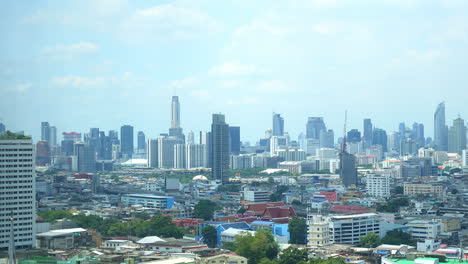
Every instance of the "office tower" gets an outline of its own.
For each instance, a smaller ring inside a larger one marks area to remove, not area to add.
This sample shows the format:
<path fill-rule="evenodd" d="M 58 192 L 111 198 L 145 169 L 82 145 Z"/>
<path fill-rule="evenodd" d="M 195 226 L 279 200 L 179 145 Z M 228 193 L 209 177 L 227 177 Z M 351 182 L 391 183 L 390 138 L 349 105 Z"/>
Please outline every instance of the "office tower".
<path fill-rule="evenodd" d="M 383 152 L 387 152 L 388 150 L 388 143 L 387 134 L 385 130 L 379 128 L 375 128 L 373 131 L 372 141 L 371 144 L 374 145 L 381 145 L 382 147 Z"/>
<path fill-rule="evenodd" d="M 75 143 L 80 142 L 81 140 L 81 133 L 73 132 L 63 132 L 63 140 L 69 140 L 74 142 Z"/>
<path fill-rule="evenodd" d="M 347 134 L 347 138 L 346 138 L 348 143 L 353 143 L 360 142 L 361 140 L 361 132 L 356 129 L 351 129 Z"/>
<path fill-rule="evenodd" d="M 395 153 L 399 153 L 399 147 L 400 143 L 398 137 L 398 133 L 396 132 L 390 132 L 387 136 L 387 148 L 388 152 Z"/>
<path fill-rule="evenodd" d="M 17 249 L 30 249 L 36 246 L 35 237 L 36 206 L 35 205 L 36 192 L 35 183 L 35 171 L 34 164 L 35 156 L 33 144 L 31 139 L 20 139 L 16 134 L 5 139 L 0 139 L 0 176 L 0 198 L 1 204 L 0 223 L 0 251 L 7 252 L 9 244 L 10 225 L 9 223 L 12 215 L 16 226 L 13 233 L 15 240 L 14 244 Z"/>
<path fill-rule="evenodd" d="M 400 138 L 405 138 L 406 134 L 406 126 L 404 122 L 400 122 L 402 123 L 399 123 L 399 130 Z"/>
<path fill-rule="evenodd" d="M 413 138 L 415 142 L 418 147 L 424 147 L 425 145 L 424 130 L 424 126 L 423 124 L 419 124 L 415 122 L 412 127 L 411 138 Z"/>
<path fill-rule="evenodd" d="M 440 150 L 447 151 L 448 149 L 448 130 L 446 125 L 445 116 L 445 103 L 443 102 L 438 105 L 438 106 L 434 114 L 434 145 L 436 150 Z"/>
<path fill-rule="evenodd" d="M 187 138 L 186 143 L 189 144 L 195 144 L 195 138 L 194 133 L 193 131 L 189 131 L 187 134 Z"/>
<path fill-rule="evenodd" d="M 127 125 L 125 125 L 121 127 L 121 133 L 120 131 L 121 137 L 121 151 L 123 155 L 126 155 L 126 158 L 131 158 L 134 148 L 134 141 L 133 130 L 133 126 Z"/>
<path fill-rule="evenodd" d="M 307 140 L 306 138 L 306 146 L 305 150 L 307 155 L 310 155 L 315 156 L 318 149 L 320 149 L 320 141 L 317 139 L 312 138 L 308 138 Z"/>
<path fill-rule="evenodd" d="M 241 144 L 240 139 L 240 127 L 236 126 L 230 126 L 229 129 L 229 133 L 230 153 L 236 155 L 240 153 L 240 148 Z"/>
<path fill-rule="evenodd" d="M 50 165 L 51 163 L 51 153 L 48 141 L 41 141 L 43 140 L 36 142 L 36 164 L 37 166 L 41 166 Z"/>
<path fill-rule="evenodd" d="M 320 137 L 319 139 L 321 148 L 333 148 L 334 146 L 334 134 L 333 130 L 330 129 L 326 131 L 324 130 L 323 129 L 320 133 Z"/>
<path fill-rule="evenodd" d="M 322 117 L 309 117 L 306 126 L 306 138 L 309 138 L 320 139 L 320 131 L 325 130 L 326 130 L 326 127 Z"/>
<path fill-rule="evenodd" d="M 272 136 L 270 139 L 270 156 L 272 157 L 277 155 L 276 152 L 278 150 L 282 148 L 286 148 L 287 146 L 287 141 L 286 137 L 282 136 Z"/>
<path fill-rule="evenodd" d="M 61 152 L 63 156 L 70 156 L 74 155 L 74 141 L 70 140 L 62 140 L 61 145 Z"/>
<path fill-rule="evenodd" d="M 4 124 L 0 122 L 0 135 L 4 134 L 6 132 L 6 128 Z"/>
<path fill-rule="evenodd" d="M 137 142 L 138 152 L 140 153 L 144 153 L 146 150 L 146 140 L 145 135 L 143 131 L 139 131 L 137 135 Z"/>
<path fill-rule="evenodd" d="M 449 131 L 448 140 L 448 152 L 462 154 L 463 149 L 466 149 L 467 139 L 467 133 L 466 135 L 467 130 L 463 119 L 459 117 L 453 121 L 453 124 Z"/>
<path fill-rule="evenodd" d="M 229 175 L 226 173 L 229 168 L 229 127 L 225 120 L 225 116 L 221 114 L 213 114 L 212 119 L 211 131 L 212 143 L 212 178 L 217 180 L 221 180 L 223 184 L 229 182 Z"/>
<path fill-rule="evenodd" d="M 212 133 L 210 132 L 200 132 L 200 144 L 202 144 L 206 146 L 205 148 L 206 152 L 206 167 L 208 168 L 212 168 L 212 160 L 213 162 L 212 155 Z"/>
<path fill-rule="evenodd" d="M 41 140 L 44 141 L 48 141 L 50 140 L 50 136 L 49 123 L 47 122 L 42 122 L 41 125 Z"/>
<path fill-rule="evenodd" d="M 99 151 L 97 151 L 98 155 L 98 159 L 103 160 L 111 160 L 114 158 L 112 157 L 113 145 L 112 138 L 108 137 L 110 136 L 105 136 L 105 132 L 103 131 L 102 130 L 99 134 L 99 142 L 98 146 L 100 147 Z"/>
<path fill-rule="evenodd" d="M 74 152 L 76 160 L 75 166 L 74 166 L 73 170 L 75 170 L 78 172 L 94 172 L 96 169 L 96 158 L 94 146 L 88 145 L 90 144 L 80 143 L 75 143 L 74 148 Z"/>
<path fill-rule="evenodd" d="M 340 177 L 343 183 L 346 187 L 348 187 L 352 185 L 357 185 L 357 175 L 356 164 L 356 160 L 355 156 L 345 151 L 342 151 L 339 156 L 340 158 Z"/>
<path fill-rule="evenodd" d="M 154 168 L 158 168 L 158 140 L 156 139 L 148 139 L 147 146 L 147 167 Z"/>
<path fill-rule="evenodd" d="M 84 140 L 85 138 L 85 143 L 92 147 L 95 150 L 96 154 L 95 154 L 98 158 L 99 160 L 102 155 L 101 150 L 100 139 L 99 141 L 100 133 L 99 128 L 90 128 L 90 130 L 88 134 L 85 134 Z"/>
<path fill-rule="evenodd" d="M 202 144 L 186 144 L 186 165 L 187 169 L 198 168 L 205 168 L 207 165 L 207 156 L 206 145 Z"/>
<path fill-rule="evenodd" d="M 174 168 L 175 164 L 174 155 L 174 146 L 177 144 L 183 144 L 183 140 L 179 138 L 175 137 L 167 136 L 162 136 L 158 138 L 158 164 L 159 168 Z"/>
<path fill-rule="evenodd" d="M 414 156 L 417 154 L 418 149 L 416 144 L 414 140 L 410 138 L 404 138 L 400 140 L 400 156 L 405 156 L 409 155 Z"/>
<path fill-rule="evenodd" d="M 366 177 L 366 183 L 367 195 L 374 197 L 387 198 L 391 197 L 390 196 L 390 178 L 386 176 L 382 175 L 374 174 L 368 174 Z"/>
<path fill-rule="evenodd" d="M 175 144 L 174 147 L 174 168 L 179 169 L 185 169 L 186 167 L 186 145 L 184 144 Z"/>
<path fill-rule="evenodd" d="M 49 138 L 50 136 L 49 145 L 51 147 L 56 147 L 57 145 L 57 130 L 55 126 L 50 126 L 49 131 Z"/>
<path fill-rule="evenodd" d="M 178 96 L 172 96 L 171 109 L 171 126 L 169 130 L 169 136 L 181 138 L 183 138 L 183 132 L 181 127 L 180 126 L 180 105 Z"/>
<path fill-rule="evenodd" d="M 109 130 L 108 135 L 111 140 L 112 144 L 120 144 L 119 138 L 118 135 L 118 131 L 113 130 Z"/>
<path fill-rule="evenodd" d="M 272 135 L 275 136 L 283 136 L 284 134 L 284 120 L 281 116 L 280 114 L 273 113 L 272 131 Z"/>
<path fill-rule="evenodd" d="M 304 133 L 302 131 L 298 136 L 298 140 L 300 148 L 304 150 L 305 150 L 306 142 L 306 137 Z"/>
<path fill-rule="evenodd" d="M 372 146 L 373 128 L 373 127 L 371 119 L 368 118 L 363 120 L 363 140 L 365 144 L 365 146 L 364 146 L 366 149 L 370 147 L 371 144 Z"/>

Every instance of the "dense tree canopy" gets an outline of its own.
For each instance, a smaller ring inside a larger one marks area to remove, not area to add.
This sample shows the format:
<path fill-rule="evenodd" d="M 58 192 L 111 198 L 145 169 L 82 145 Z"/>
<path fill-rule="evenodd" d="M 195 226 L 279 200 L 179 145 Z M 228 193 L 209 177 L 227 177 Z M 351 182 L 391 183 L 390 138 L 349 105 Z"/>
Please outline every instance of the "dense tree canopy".
<path fill-rule="evenodd" d="M 308 253 L 306 249 L 300 249 L 292 247 L 290 247 L 282 251 L 279 257 L 278 264 L 296 264 L 300 262 L 304 262 L 308 261 Z"/>
<path fill-rule="evenodd" d="M 259 263 L 262 259 L 266 258 L 271 260 L 276 258 L 279 251 L 279 247 L 270 231 L 259 229 L 261 230 L 256 231 L 255 235 L 251 235 L 250 233 L 245 233 L 247 234 L 237 236 L 234 244 L 235 252 L 240 255 L 245 257 L 249 260 L 248 264 L 254 264 Z"/>
<path fill-rule="evenodd" d="M 404 198 L 398 198 L 390 201 L 385 204 L 377 206 L 377 211 L 382 212 L 386 212 L 395 213 L 399 211 L 400 207 L 409 205 L 409 203 L 408 199 Z"/>
<path fill-rule="evenodd" d="M 414 246 L 416 245 L 415 241 L 413 241 L 411 235 L 408 233 L 404 232 L 400 230 L 393 230 L 388 232 L 381 242 L 384 244 L 398 245 L 403 244 Z"/>
<path fill-rule="evenodd" d="M 288 241 L 292 244 L 306 244 L 307 234 L 307 226 L 306 221 L 304 218 L 295 217 L 289 222 L 288 229 L 289 233 L 290 231 L 290 241 Z"/>
<path fill-rule="evenodd" d="M 378 246 L 381 244 L 381 240 L 379 236 L 375 233 L 371 232 L 366 235 L 361 237 L 360 240 L 360 246 L 367 248 L 373 248 Z"/>
<path fill-rule="evenodd" d="M 217 243 L 217 234 L 216 229 L 212 226 L 207 226 L 202 230 L 202 234 L 204 239 L 203 241 L 211 248 L 215 248 Z"/>
<path fill-rule="evenodd" d="M 215 211 L 219 208 L 217 204 L 214 202 L 209 200 L 205 200 L 203 199 L 198 202 L 194 209 L 194 213 L 196 218 L 200 218 L 206 220 L 212 220 Z"/>

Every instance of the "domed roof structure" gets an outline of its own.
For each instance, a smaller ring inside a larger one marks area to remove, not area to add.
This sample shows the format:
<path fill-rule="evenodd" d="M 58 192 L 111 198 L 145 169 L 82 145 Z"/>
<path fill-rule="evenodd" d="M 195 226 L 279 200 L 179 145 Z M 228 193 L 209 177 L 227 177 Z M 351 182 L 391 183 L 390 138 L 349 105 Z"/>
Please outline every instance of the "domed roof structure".
<path fill-rule="evenodd" d="M 208 178 L 206 176 L 202 175 L 198 175 L 194 177 L 193 177 L 192 181 L 208 181 Z"/>

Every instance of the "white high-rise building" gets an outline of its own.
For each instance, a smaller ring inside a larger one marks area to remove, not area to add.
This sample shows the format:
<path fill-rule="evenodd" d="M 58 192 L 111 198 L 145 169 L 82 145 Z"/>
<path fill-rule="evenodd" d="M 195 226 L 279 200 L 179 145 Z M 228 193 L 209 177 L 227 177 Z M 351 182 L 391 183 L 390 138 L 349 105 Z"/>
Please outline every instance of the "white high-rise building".
<path fill-rule="evenodd" d="M 373 232 L 382 237 L 381 230 L 381 222 L 382 220 L 380 216 L 374 213 L 365 213 L 363 214 L 349 215 L 333 216 L 329 217 L 330 226 L 330 241 L 334 243 L 341 244 L 358 244 L 360 241 L 360 237 L 361 237 Z"/>
<path fill-rule="evenodd" d="M 193 131 L 189 131 L 187 134 L 187 138 L 186 143 L 189 144 L 195 144 L 195 140 L 194 133 Z"/>
<path fill-rule="evenodd" d="M 206 145 L 204 144 L 186 144 L 186 163 L 187 169 L 196 168 L 206 168 L 207 166 L 207 152 Z"/>
<path fill-rule="evenodd" d="M 270 154 L 272 157 L 277 155 L 277 150 L 278 150 L 287 146 L 287 141 L 286 137 L 282 136 L 272 136 L 270 139 Z"/>
<path fill-rule="evenodd" d="M 319 139 L 311 138 L 307 138 L 306 141 L 306 148 L 305 150 L 307 155 L 308 155 L 316 156 L 317 154 L 316 152 L 319 148 L 320 150 L 320 143 Z"/>
<path fill-rule="evenodd" d="M 8 137 L 8 139 L 0 139 L 0 251 L 8 251 L 10 228 L 10 219 L 13 213 L 15 228 L 14 234 L 15 240 L 15 245 L 17 249 L 29 249 L 35 246 L 35 222 L 36 218 L 35 207 L 35 177 L 34 160 L 35 160 L 32 140 L 28 139 L 19 139 L 19 137 L 13 135 Z"/>
<path fill-rule="evenodd" d="M 174 168 L 179 169 L 185 169 L 186 167 L 186 145 L 184 144 L 175 144 L 174 147 Z"/>
<path fill-rule="evenodd" d="M 370 196 L 377 197 L 386 198 L 390 197 L 390 178 L 382 175 L 374 174 L 368 174 L 366 177 L 366 184 L 367 194 Z"/>
<path fill-rule="evenodd" d="M 174 156 L 174 145 L 182 143 L 182 140 L 178 138 L 174 137 L 159 137 L 158 140 L 158 164 L 159 168 L 174 168 L 175 163 Z"/>
<path fill-rule="evenodd" d="M 321 215 L 310 215 L 307 220 L 308 226 L 308 239 L 307 246 L 314 247 L 328 245 L 330 242 L 330 232 L 329 228 L 330 222 L 326 220 L 326 218 Z"/>

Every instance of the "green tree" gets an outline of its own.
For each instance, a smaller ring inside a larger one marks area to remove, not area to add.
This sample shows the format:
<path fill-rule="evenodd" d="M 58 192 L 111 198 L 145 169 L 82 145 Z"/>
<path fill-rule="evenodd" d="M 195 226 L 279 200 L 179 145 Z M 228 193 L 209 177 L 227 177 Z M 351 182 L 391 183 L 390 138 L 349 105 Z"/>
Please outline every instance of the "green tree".
<path fill-rule="evenodd" d="M 296 264 L 302 261 L 307 263 L 308 259 L 308 253 L 306 249 L 300 249 L 292 247 L 286 248 L 288 249 L 283 250 L 279 257 L 279 259 L 278 264 Z"/>
<path fill-rule="evenodd" d="M 390 201 L 385 204 L 377 206 L 377 211 L 382 212 L 386 212 L 395 213 L 399 211 L 400 207 L 409 205 L 409 203 L 408 199 L 404 198 L 398 198 Z"/>
<path fill-rule="evenodd" d="M 200 218 L 206 220 L 211 220 L 213 217 L 215 211 L 218 207 L 216 203 L 212 201 L 208 200 L 200 200 L 197 204 L 194 209 L 194 213 L 196 218 Z"/>
<path fill-rule="evenodd" d="M 290 234 L 290 241 L 288 241 L 292 244 L 306 244 L 307 228 L 306 220 L 303 218 L 295 217 L 289 222 L 288 229 L 288 230 Z"/>
<path fill-rule="evenodd" d="M 398 245 L 403 244 L 414 246 L 416 245 L 415 241 L 413 241 L 411 235 L 408 233 L 404 232 L 401 230 L 393 230 L 388 232 L 382 240 L 381 242 L 384 244 Z"/>
<path fill-rule="evenodd" d="M 291 204 L 297 206 L 299 206 L 303 204 L 298 200 L 293 200 Z"/>
<path fill-rule="evenodd" d="M 269 231 L 260 229 L 256 232 L 254 236 L 249 233 L 237 236 L 235 242 L 235 252 L 240 255 L 245 257 L 249 260 L 248 263 L 253 264 L 259 263 L 260 259 L 267 258 L 271 260 L 276 258 L 279 251 L 278 245 L 274 239 L 273 235 Z"/>
<path fill-rule="evenodd" d="M 39 216 L 44 219 L 45 222 L 54 222 L 59 219 L 65 219 L 63 218 L 70 219 L 71 219 L 72 215 L 70 212 L 63 210 L 51 210 L 49 211 L 43 211 L 39 212 Z"/>
<path fill-rule="evenodd" d="M 371 232 L 366 235 L 361 237 L 360 240 L 360 244 L 362 247 L 369 248 L 373 248 L 379 246 L 381 243 L 380 237 L 375 233 Z"/>
<path fill-rule="evenodd" d="M 402 194 L 404 193 L 404 189 L 403 186 L 396 186 L 394 190 L 395 194 Z"/>
<path fill-rule="evenodd" d="M 451 192 L 452 195 L 454 195 L 458 193 L 458 190 L 456 189 L 452 189 Z"/>
<path fill-rule="evenodd" d="M 211 248 L 215 248 L 217 243 L 217 234 L 216 229 L 212 226 L 207 226 L 202 230 L 202 234 L 204 239 L 203 241 Z"/>

